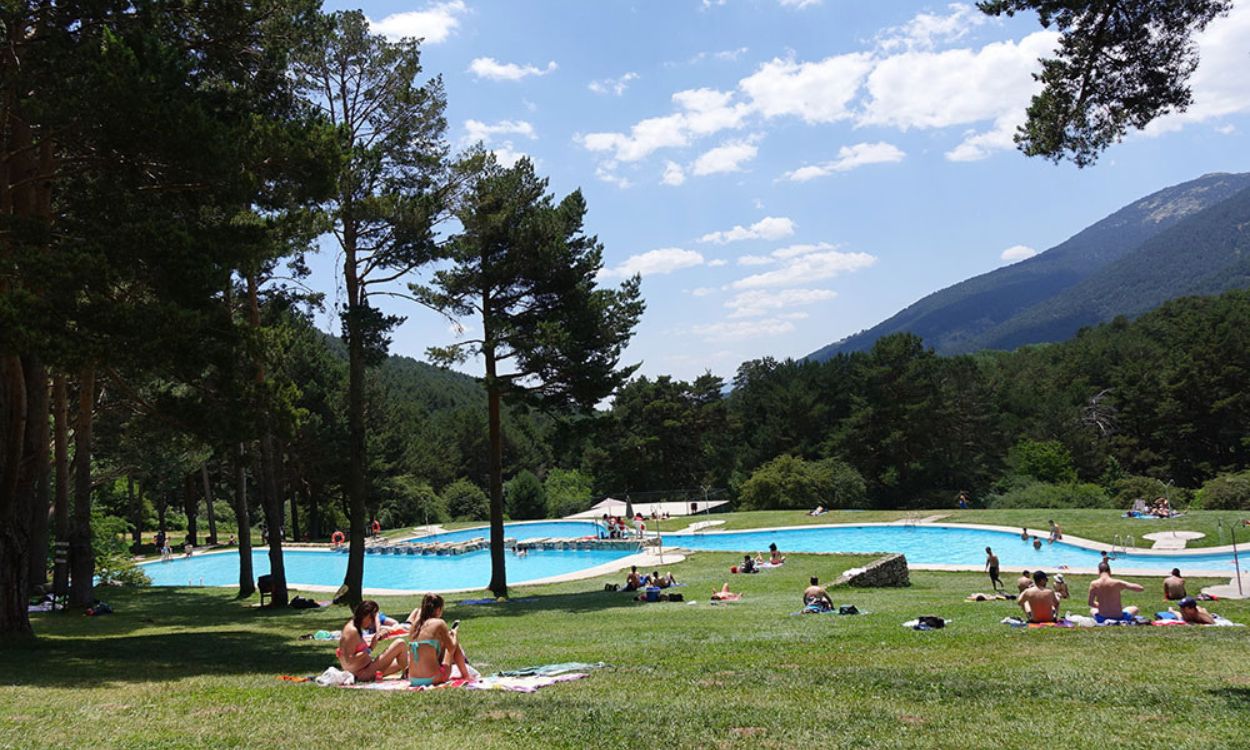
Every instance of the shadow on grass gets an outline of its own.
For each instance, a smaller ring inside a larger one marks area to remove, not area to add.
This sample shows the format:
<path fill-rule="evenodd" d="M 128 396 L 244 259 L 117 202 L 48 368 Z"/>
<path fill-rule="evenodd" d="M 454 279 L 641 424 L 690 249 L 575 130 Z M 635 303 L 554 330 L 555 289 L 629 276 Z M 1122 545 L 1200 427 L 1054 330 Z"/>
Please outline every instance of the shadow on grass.
<path fill-rule="evenodd" d="M 462 600 L 475 598 L 447 599 L 447 618 L 470 619 L 477 617 L 512 617 L 541 612 L 562 612 L 570 614 L 583 614 L 623 608 L 646 606 L 635 599 L 639 592 L 607 591 L 600 590 L 537 595 L 523 594 L 504 603 L 473 605 L 462 604 Z M 682 593 L 685 597 L 689 587 L 679 587 L 668 590 L 663 593 Z M 658 602 L 649 606 L 680 606 L 682 603 Z"/>
<path fill-rule="evenodd" d="M 1207 691 L 1213 695 L 1224 699 L 1231 707 L 1243 710 L 1250 709 L 1250 688 L 1246 687 L 1226 687 Z"/>

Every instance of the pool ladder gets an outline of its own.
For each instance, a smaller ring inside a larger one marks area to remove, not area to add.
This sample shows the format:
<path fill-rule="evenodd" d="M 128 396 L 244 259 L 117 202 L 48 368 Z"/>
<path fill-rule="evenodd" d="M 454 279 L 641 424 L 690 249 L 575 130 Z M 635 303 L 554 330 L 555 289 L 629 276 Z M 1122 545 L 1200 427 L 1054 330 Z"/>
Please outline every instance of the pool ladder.
<path fill-rule="evenodd" d="M 1109 556 L 1113 559 L 1120 557 L 1127 557 L 1129 548 L 1135 547 L 1135 539 L 1133 535 L 1123 535 L 1123 536 L 1116 534 L 1113 539 L 1113 543 L 1111 552 Z"/>

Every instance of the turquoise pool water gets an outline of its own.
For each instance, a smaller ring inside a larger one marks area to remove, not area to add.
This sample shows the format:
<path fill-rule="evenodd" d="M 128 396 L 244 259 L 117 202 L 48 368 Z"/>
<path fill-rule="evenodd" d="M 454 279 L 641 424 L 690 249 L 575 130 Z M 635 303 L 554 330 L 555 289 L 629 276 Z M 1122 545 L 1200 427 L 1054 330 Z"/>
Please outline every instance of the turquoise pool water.
<path fill-rule="evenodd" d="M 490 580 L 489 549 L 470 553 L 451 556 L 367 555 L 365 559 L 364 587 L 423 591 L 484 588 Z M 238 582 L 238 554 L 220 553 L 146 564 L 142 567 L 156 585 L 165 586 L 232 585 Z M 509 583 L 522 583 L 590 568 L 628 556 L 633 552 L 616 550 L 533 551 L 521 558 L 508 553 L 507 567 Z M 283 552 L 288 585 L 340 586 L 345 573 L 348 555 L 331 551 L 288 549 Z M 268 551 L 254 550 L 253 555 L 254 575 L 259 576 L 269 573 Z"/>
<path fill-rule="evenodd" d="M 832 528 L 796 528 L 773 531 L 709 532 L 694 534 L 665 534 L 664 544 L 694 549 L 767 553 L 769 543 L 776 543 L 782 552 L 902 552 L 912 564 L 946 564 L 981 567 L 985 560 L 985 546 L 993 547 L 1004 571 L 1042 568 L 1051 572 L 1065 565 L 1074 568 L 1095 568 L 1102 557 L 1100 553 L 1060 542 L 1052 545 L 1044 541 L 1041 550 L 1034 550 L 1030 541 L 1022 541 L 1017 534 L 985 530 L 930 526 L 843 526 Z M 1166 572 L 1173 568 L 1233 572 L 1232 554 L 1174 555 L 1135 554 L 1113 560 L 1113 571 Z M 1243 569 L 1247 562 L 1243 555 Z"/>
<path fill-rule="evenodd" d="M 568 538 L 589 536 L 594 537 L 599 535 L 600 527 L 590 521 L 540 521 L 524 523 L 508 523 L 504 525 L 505 537 L 521 541 L 531 539 L 547 537 Z M 489 526 L 483 526 L 420 537 L 413 537 L 408 541 L 427 542 L 451 542 L 464 541 L 475 538 L 489 538 Z"/>

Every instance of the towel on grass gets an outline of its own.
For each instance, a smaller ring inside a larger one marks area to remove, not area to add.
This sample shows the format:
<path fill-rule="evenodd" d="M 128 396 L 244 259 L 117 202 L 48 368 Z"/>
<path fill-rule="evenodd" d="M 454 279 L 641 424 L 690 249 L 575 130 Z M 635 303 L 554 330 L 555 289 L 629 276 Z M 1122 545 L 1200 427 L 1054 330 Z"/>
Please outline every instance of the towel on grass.
<path fill-rule="evenodd" d="M 1018 617 L 1008 617 L 999 622 L 1002 624 L 1006 624 L 1014 628 L 1026 627 L 1030 629 L 1051 628 L 1073 628 L 1078 625 L 1071 620 L 1066 618 L 1062 618 L 1055 622 L 1039 623 L 1030 623 Z"/>
<path fill-rule="evenodd" d="M 418 691 L 455 688 L 479 690 L 499 690 L 513 692 L 531 693 L 541 688 L 560 683 L 587 678 L 589 671 L 607 666 L 604 662 L 586 663 L 571 662 L 537 666 L 497 673 L 483 678 L 470 667 L 471 675 L 477 679 L 470 680 L 454 678 L 437 685 L 412 687 L 407 679 L 397 676 L 392 676 L 375 682 L 357 683 L 351 675 L 332 666 L 314 681 L 319 685 L 366 690 L 395 691 Z"/>
<path fill-rule="evenodd" d="M 494 598 L 485 598 L 464 600 L 456 603 L 468 606 L 476 606 L 491 605 L 510 602 L 527 602 L 536 600 L 538 597 L 526 597 L 517 599 L 503 599 L 502 601 Z"/>

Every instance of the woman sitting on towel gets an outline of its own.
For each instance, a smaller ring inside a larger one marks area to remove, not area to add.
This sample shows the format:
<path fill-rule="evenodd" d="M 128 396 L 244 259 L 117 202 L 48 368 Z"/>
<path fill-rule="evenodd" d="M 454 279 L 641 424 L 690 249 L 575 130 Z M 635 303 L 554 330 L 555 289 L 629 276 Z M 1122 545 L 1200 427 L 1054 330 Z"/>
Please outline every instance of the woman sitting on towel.
<path fill-rule="evenodd" d="M 775 566 L 783 564 L 785 561 L 785 557 L 780 553 L 776 543 L 770 543 L 769 547 L 770 553 L 770 557 L 769 562 Z"/>
<path fill-rule="evenodd" d="M 411 645 L 413 657 L 409 665 L 408 676 L 413 687 L 436 685 L 446 682 L 450 678 L 453 665 L 457 669 L 461 678 L 468 678 L 469 674 L 463 651 L 458 642 L 456 630 L 449 627 L 443 619 L 444 599 L 436 594 L 425 594 L 419 608 L 411 613 L 408 620 L 413 623 Z"/>
<path fill-rule="evenodd" d="M 337 654 L 342 670 L 352 673 L 358 683 L 372 681 L 378 674 L 387 675 L 400 671 L 409 665 L 407 644 L 398 639 L 391 643 L 381 655 L 374 659 L 372 652 L 381 636 L 378 618 L 379 607 L 375 601 L 365 600 L 358 605 L 351 620 L 343 627 Z M 371 631 L 370 637 L 363 635 Z"/>

